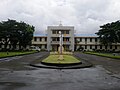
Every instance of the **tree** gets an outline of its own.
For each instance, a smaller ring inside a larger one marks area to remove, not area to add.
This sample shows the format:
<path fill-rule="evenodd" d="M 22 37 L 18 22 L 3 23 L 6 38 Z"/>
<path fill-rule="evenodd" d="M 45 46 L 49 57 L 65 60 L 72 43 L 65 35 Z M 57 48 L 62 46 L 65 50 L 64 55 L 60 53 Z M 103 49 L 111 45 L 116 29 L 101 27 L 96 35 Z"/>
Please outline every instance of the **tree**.
<path fill-rule="evenodd" d="M 8 31 L 9 25 L 7 22 L 1 22 L 0 29 L 0 35 L 2 44 L 4 44 L 4 48 L 6 51 L 7 47 L 7 46 L 9 43 L 10 32 Z"/>
<path fill-rule="evenodd" d="M 21 29 L 20 27 L 20 31 L 19 44 L 20 49 L 21 47 L 26 48 L 26 46 L 31 44 L 31 41 L 33 37 L 34 27 L 35 26 L 31 26 L 28 24 L 23 23 L 25 22 L 21 22 L 20 25 Z"/>
<path fill-rule="evenodd" d="M 101 29 L 96 33 L 99 37 L 100 38 L 100 42 L 105 45 L 108 45 L 112 43 L 119 43 L 120 41 L 120 21 L 115 21 L 117 22 L 108 23 L 102 26 L 100 26 Z"/>
<path fill-rule="evenodd" d="M 19 45 L 20 49 L 19 47 L 20 50 L 22 46 L 23 47 L 26 48 L 27 45 L 30 45 L 30 43 L 33 37 L 34 27 L 30 25 L 23 22 L 17 22 L 16 20 L 12 20 L 8 19 L 8 21 L 4 21 L 0 22 L 0 44 L 4 44 L 5 51 L 7 48 L 8 44 L 11 44 L 8 46 L 13 46 L 8 49 L 12 49 L 15 50 L 17 45 Z"/>
<path fill-rule="evenodd" d="M 10 44 L 9 47 L 10 45 L 10 49 L 14 50 L 15 48 L 16 50 L 16 46 L 17 44 L 19 39 L 18 36 L 18 29 L 19 31 L 18 27 L 17 29 L 18 23 L 16 20 L 12 20 L 8 19 L 9 20 L 4 23 L 6 24 L 8 28 L 6 29 L 9 33 L 9 38 L 8 36 Z M 11 46 L 12 46 L 13 47 L 11 47 Z"/>

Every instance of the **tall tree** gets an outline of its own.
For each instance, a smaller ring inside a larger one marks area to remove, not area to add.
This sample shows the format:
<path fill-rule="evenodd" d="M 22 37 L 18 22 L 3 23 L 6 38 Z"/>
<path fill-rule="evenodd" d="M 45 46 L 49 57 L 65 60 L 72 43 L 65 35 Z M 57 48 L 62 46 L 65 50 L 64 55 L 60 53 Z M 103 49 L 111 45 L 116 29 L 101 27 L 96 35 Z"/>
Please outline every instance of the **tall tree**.
<path fill-rule="evenodd" d="M 10 27 L 9 23 L 3 21 L 2 23 L 1 21 L 1 25 L 0 34 L 2 44 L 4 44 L 4 48 L 6 51 L 7 47 L 7 46 L 9 43 L 10 32 L 8 31 Z"/>
<path fill-rule="evenodd" d="M 19 22 L 20 28 L 21 26 L 20 31 L 19 43 L 20 49 L 22 45 L 23 48 L 26 48 L 26 46 L 31 44 L 31 41 L 33 37 L 34 27 L 35 26 L 30 26 L 30 25 L 23 22 L 21 22 L 20 24 Z"/>
<path fill-rule="evenodd" d="M 27 48 L 25 47 L 28 45 L 30 45 L 30 43 L 33 37 L 34 27 L 30 25 L 23 22 L 17 22 L 16 20 L 12 20 L 8 19 L 8 21 L 4 21 L 0 22 L 0 43 L 4 44 L 4 48 L 7 49 L 8 43 L 11 47 L 12 45 L 11 49 L 16 49 L 16 46 L 19 45 L 21 49 L 21 47 Z"/>
<path fill-rule="evenodd" d="M 18 22 L 16 20 L 12 20 L 8 19 L 9 20 L 5 23 L 8 23 L 8 27 L 10 27 L 6 29 L 9 30 L 10 34 L 9 32 L 10 36 L 9 37 L 10 45 L 8 45 L 13 47 L 9 47 L 13 50 L 16 49 L 16 45 L 17 45 L 19 39 L 18 36 L 18 30 L 19 30 L 17 26 L 18 26 Z"/>
<path fill-rule="evenodd" d="M 120 21 L 115 21 L 117 22 L 108 23 L 102 26 L 100 26 L 101 29 L 96 33 L 99 37 L 100 38 L 100 42 L 103 44 L 107 45 L 113 43 L 119 43 L 120 41 Z"/>

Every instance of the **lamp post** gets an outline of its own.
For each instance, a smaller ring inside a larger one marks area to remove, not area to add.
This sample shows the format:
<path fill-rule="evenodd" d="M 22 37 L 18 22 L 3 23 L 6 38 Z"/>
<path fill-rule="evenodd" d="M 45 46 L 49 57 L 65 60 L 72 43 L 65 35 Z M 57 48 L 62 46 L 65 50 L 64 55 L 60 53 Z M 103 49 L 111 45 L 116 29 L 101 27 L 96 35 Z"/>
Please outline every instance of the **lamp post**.
<path fill-rule="evenodd" d="M 60 54 L 62 54 L 62 35 L 61 31 L 59 31 L 60 43 Z"/>

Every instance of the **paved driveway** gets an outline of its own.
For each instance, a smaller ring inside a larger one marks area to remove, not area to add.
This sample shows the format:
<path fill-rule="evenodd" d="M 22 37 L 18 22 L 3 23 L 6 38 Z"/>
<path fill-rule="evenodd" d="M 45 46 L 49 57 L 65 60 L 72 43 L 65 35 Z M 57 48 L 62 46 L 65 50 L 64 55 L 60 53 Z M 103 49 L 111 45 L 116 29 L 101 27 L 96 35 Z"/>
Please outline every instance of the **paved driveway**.
<path fill-rule="evenodd" d="M 41 57 L 41 55 L 45 55 L 49 53 L 45 52 L 41 52 L 39 53 L 38 53 L 21 57 L 22 58 L 12 60 L 7 62 L 4 62 L 4 65 L 8 63 L 13 62 L 11 66 L 0 66 L 0 90 L 120 90 L 120 75 L 118 70 L 114 71 L 116 72 L 112 72 L 111 73 L 112 69 L 110 69 L 111 71 L 107 70 L 109 69 L 104 68 L 104 65 L 108 66 L 108 63 L 107 65 L 100 62 L 104 62 L 104 60 L 106 60 L 105 63 L 107 63 L 107 60 L 114 62 L 114 60 L 111 60 L 107 58 L 103 58 L 96 56 L 83 54 L 79 53 L 74 53 L 77 55 L 86 60 L 88 60 L 94 64 L 95 66 L 90 68 L 78 69 L 65 69 L 61 70 L 57 69 L 52 69 L 34 68 L 27 65 L 30 62 Z M 24 65 L 19 65 L 19 67 L 15 66 L 16 62 L 22 62 Z M 112 67 L 118 67 L 109 63 L 109 65 L 113 65 Z M 26 70 L 25 66 L 26 67 L 28 68 Z M 115 61 L 119 62 L 118 60 Z M 3 65 L 1 62 L 0 64 Z M 17 69 L 14 68 L 17 67 Z M 23 63 L 28 63 L 26 64 Z M 8 65 L 10 65 L 9 63 Z M 24 68 L 22 68 L 23 66 Z M 118 63 L 117 64 L 118 66 Z M 114 70 L 115 68 L 113 69 Z"/>
<path fill-rule="evenodd" d="M 104 68 L 111 72 L 112 73 L 116 74 L 120 74 L 120 60 L 116 59 L 114 59 L 103 57 L 93 55 L 85 54 L 77 52 L 74 53 L 74 54 L 79 57 L 85 60 L 90 62 L 95 65 L 100 65 Z"/>

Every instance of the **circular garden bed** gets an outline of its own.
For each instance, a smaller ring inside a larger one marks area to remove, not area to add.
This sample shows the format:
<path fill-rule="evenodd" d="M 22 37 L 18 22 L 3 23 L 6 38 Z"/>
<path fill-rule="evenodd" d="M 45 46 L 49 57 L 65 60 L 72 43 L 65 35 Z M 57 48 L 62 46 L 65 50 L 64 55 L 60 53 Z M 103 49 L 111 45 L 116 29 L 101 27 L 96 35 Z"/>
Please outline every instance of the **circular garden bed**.
<path fill-rule="evenodd" d="M 63 58 L 62 60 L 59 60 L 59 56 L 61 55 L 49 55 L 49 56 L 41 61 L 42 64 L 56 66 L 64 66 L 75 65 L 83 63 L 78 59 L 71 55 L 63 55 L 62 54 Z"/>

